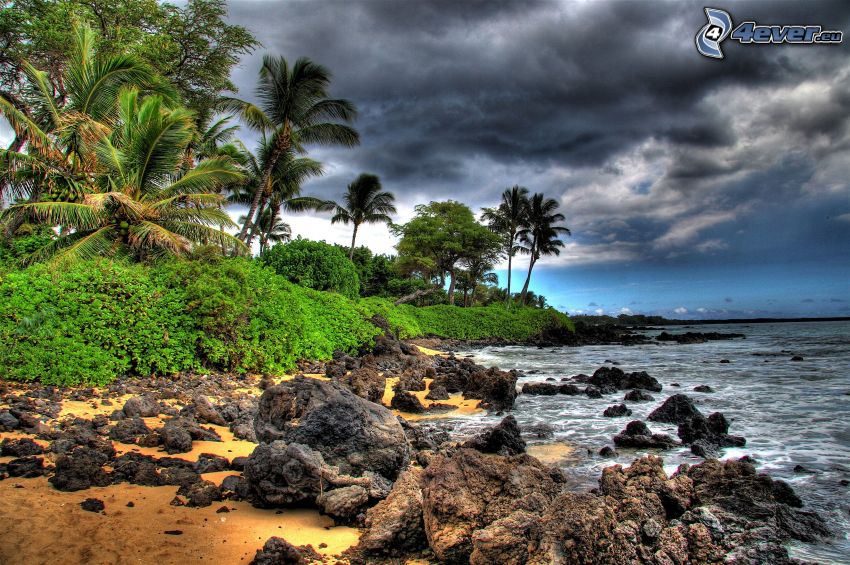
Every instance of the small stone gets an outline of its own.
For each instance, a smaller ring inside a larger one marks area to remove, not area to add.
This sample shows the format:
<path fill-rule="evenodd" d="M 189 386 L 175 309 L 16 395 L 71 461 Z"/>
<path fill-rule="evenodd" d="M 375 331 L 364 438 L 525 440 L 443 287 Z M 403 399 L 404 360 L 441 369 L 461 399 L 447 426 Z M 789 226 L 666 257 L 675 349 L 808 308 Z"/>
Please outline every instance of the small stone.
<path fill-rule="evenodd" d="M 88 498 L 80 503 L 81 508 L 86 511 L 93 512 L 99 512 L 103 511 L 105 507 L 104 503 L 100 500 L 95 498 Z"/>

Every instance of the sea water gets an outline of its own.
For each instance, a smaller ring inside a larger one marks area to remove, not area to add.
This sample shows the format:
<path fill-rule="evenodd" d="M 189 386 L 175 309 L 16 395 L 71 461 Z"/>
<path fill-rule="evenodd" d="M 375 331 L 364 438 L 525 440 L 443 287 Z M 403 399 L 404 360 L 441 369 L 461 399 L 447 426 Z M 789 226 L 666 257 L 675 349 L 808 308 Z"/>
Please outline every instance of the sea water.
<path fill-rule="evenodd" d="M 722 458 L 737 458 L 747 454 L 756 459 L 758 470 L 789 482 L 804 502 L 804 509 L 816 510 L 824 516 L 837 537 L 826 543 L 805 544 L 796 542 L 789 547 L 793 557 L 820 563 L 850 563 L 850 488 L 840 485 L 840 480 L 850 480 L 850 322 L 792 323 L 676 326 L 641 331 L 652 338 L 663 330 L 673 333 L 692 331 L 746 334 L 746 338 L 694 344 L 657 343 L 632 346 L 612 345 L 552 348 L 520 347 L 490 347 L 456 351 L 458 356 L 470 355 L 480 365 L 534 372 L 520 377 L 518 384 L 556 380 L 582 373 L 590 375 L 600 366 L 615 363 L 626 372 L 646 371 L 663 385 L 662 393 L 651 393 L 656 400 L 644 402 L 624 402 L 634 412 L 629 417 L 609 418 L 601 416 L 605 407 L 623 402 L 624 391 L 593 400 L 583 396 L 518 396 L 513 413 L 521 427 L 545 422 L 554 429 L 554 438 L 540 439 L 526 437 L 529 443 L 567 443 L 576 449 L 559 463 L 575 489 L 595 487 L 603 467 L 616 463 L 627 465 L 645 452 L 663 455 L 667 472 L 673 472 L 680 463 L 698 464 L 702 460 L 685 447 L 660 452 L 619 449 L 616 459 L 598 457 L 597 452 L 633 419 L 643 419 L 669 396 L 678 392 L 690 396 L 705 415 L 719 410 L 731 421 L 729 433 L 746 437 L 747 447 L 723 450 Z M 493 415 L 451 421 L 453 431 L 460 436 L 471 435 L 501 418 Z M 676 426 L 647 421 L 652 432 L 676 435 Z M 698 385 L 709 385 L 715 392 L 702 394 L 693 390 Z M 790 361 L 795 354 L 803 357 L 804 361 Z M 807 472 L 794 471 L 801 464 Z"/>

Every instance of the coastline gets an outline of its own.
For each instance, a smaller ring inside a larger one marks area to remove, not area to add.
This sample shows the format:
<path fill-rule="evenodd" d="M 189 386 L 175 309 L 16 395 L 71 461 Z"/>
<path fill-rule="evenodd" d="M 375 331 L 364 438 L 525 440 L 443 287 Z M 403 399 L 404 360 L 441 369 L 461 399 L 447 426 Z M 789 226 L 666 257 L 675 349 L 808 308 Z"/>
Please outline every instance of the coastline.
<path fill-rule="evenodd" d="M 296 546 L 309 545 L 327 558 L 343 559 L 341 552 L 356 544 L 361 534 L 370 531 L 342 525 L 326 529 L 334 521 L 317 510 L 295 510 L 257 509 L 247 502 L 229 498 L 204 508 L 173 507 L 167 502 L 175 497 L 176 486 L 144 487 L 124 483 L 69 493 L 59 493 L 43 478 L 9 478 L 0 482 L 0 488 L 8 490 L 10 508 L 19 508 L 38 499 L 45 510 L 59 505 L 66 528 L 81 528 L 81 535 L 73 539 L 94 539 L 87 533 L 92 517 L 102 521 L 111 518 L 110 531 L 114 532 L 116 524 L 139 532 L 138 548 L 145 547 L 146 540 L 161 546 L 163 534 L 153 535 L 161 530 L 182 529 L 183 534 L 166 538 L 167 544 L 178 557 L 184 550 L 196 557 L 200 555 L 194 545 L 216 530 L 215 539 L 224 538 L 230 541 L 223 544 L 239 562 L 249 562 L 268 537 L 276 534 Z M 57 420 L 42 422 L 48 425 L 59 420 L 102 418 L 133 396 L 118 387 L 108 387 L 89 395 L 86 400 L 64 400 Z M 425 399 L 435 379 L 426 376 L 423 389 L 410 391 L 424 406 L 425 414 L 414 414 L 392 411 L 414 425 L 418 421 L 484 413 L 478 405 L 494 399 L 463 399 L 463 393 L 454 393 L 442 403 L 454 406 L 452 410 L 428 414 L 428 407 L 438 402 Z M 235 438 L 226 427 L 204 423 L 221 437 L 222 442 L 193 441 L 191 451 L 171 456 L 195 462 L 201 453 L 214 453 L 231 459 L 249 455 L 257 444 Z M 248 396 L 259 396 L 263 388 L 294 381 L 295 374 L 270 381 L 252 377 L 233 377 L 230 383 L 227 376 L 217 375 L 218 385 L 224 394 L 208 396 L 214 406 Z M 535 447 L 527 452 L 546 463 L 555 463 L 569 457 L 575 447 L 557 443 L 549 448 Z M 452 358 L 451 353 L 418 344 L 412 357 L 423 359 L 423 366 Z M 47 520 L 56 520 L 54 512 L 33 513 L 21 523 L 20 532 L 43 531 Z M 151 502 L 138 509 L 147 528 L 140 527 L 139 523 L 125 518 L 131 509 L 123 508 L 124 499 L 145 496 Z M 79 508 L 78 503 L 88 497 L 100 498 L 107 504 L 106 515 L 91 515 Z M 167 455 L 158 449 L 113 443 L 119 454 L 129 452 L 158 457 Z M 420 467 L 434 457 L 446 457 L 432 445 L 429 449 L 413 451 L 412 456 Z M 380 398 L 389 407 L 400 377 L 387 378 Z M 16 546 L 9 555 L 0 555 L 6 563 L 34 562 L 20 557 L 27 553 L 24 547 Z M 149 428 L 158 429 L 171 418 L 160 415 L 142 419 Z M 219 485 L 226 476 L 237 476 L 239 472 L 229 471 L 201 475 Z M 313 372 L 316 367 L 311 367 L 308 379 L 330 383 L 335 378 Z M 11 383 L 4 383 L 4 395 L 15 394 L 31 387 L 19 387 Z M 165 403 L 178 413 L 192 402 L 181 402 L 179 398 Z M 134 394 L 151 392 L 145 385 L 128 383 Z M 433 559 L 433 553 L 412 552 L 408 557 L 418 559 Z M 18 439 L 28 436 L 18 433 L 2 432 L 0 437 Z M 221 505 L 236 508 L 229 513 L 214 513 Z M 230 526 L 206 530 L 213 520 Z M 101 558 L 108 562 L 111 549 L 107 542 Z M 81 389 L 66 389 L 69 399 L 80 394 Z M 358 556 L 349 552 L 350 563 L 358 563 Z M 178 398 L 189 391 L 176 386 Z M 102 404 L 104 391 L 112 406 Z M 71 544 L 66 551 L 84 551 Z M 12 459 L 3 456 L 0 464 L 6 464 Z M 91 556 L 93 563 L 100 559 L 96 553 Z M 216 555 L 221 555 L 222 548 L 215 548 Z M 366 562 L 376 562 L 378 558 L 373 556 Z M 347 363 L 343 356 L 335 362 Z M 23 489 L 14 488 L 15 483 L 23 485 Z M 180 543 L 172 543 L 172 539 L 180 538 Z"/>

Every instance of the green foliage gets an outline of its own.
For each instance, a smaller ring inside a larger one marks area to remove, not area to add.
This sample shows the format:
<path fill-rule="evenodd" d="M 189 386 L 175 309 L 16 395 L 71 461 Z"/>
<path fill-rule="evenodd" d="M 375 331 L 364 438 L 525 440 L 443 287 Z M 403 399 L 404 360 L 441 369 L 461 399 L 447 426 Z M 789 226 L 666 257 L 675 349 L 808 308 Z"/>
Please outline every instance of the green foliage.
<path fill-rule="evenodd" d="M 108 262 L 82 262 L 56 273 L 41 265 L 8 274 L 0 284 L 0 353 L 0 374 L 9 379 L 25 381 L 38 380 L 46 384 L 74 385 L 82 383 L 105 384 L 119 375 L 132 372 L 138 374 L 171 373 L 196 367 L 192 344 L 195 332 L 179 292 L 155 286 L 143 266 Z"/>
<path fill-rule="evenodd" d="M 28 60 L 38 68 L 48 70 L 50 79 L 61 95 L 64 84 L 60 79 L 61 61 L 73 40 L 72 23 L 86 21 L 98 26 L 101 35 L 99 48 L 111 54 L 132 53 L 149 63 L 157 73 L 168 78 L 193 110 L 206 112 L 222 90 L 236 90 L 230 79 L 230 70 L 243 54 L 250 52 L 259 44 L 245 28 L 225 23 L 227 9 L 224 0 L 190 0 L 181 7 L 152 0 L 16 0 L 5 4 L 0 11 L 0 40 L 4 46 L 0 68 L 0 88 L 16 97 L 24 88 L 22 60 Z"/>
<path fill-rule="evenodd" d="M 437 305 L 418 308 L 410 306 L 406 307 L 416 319 L 423 334 L 455 339 L 475 339 L 498 338 L 515 341 L 523 341 L 538 335 L 546 329 L 565 328 L 574 331 L 572 323 L 566 315 L 554 309 L 520 308 L 507 309 L 502 305 L 463 308 L 446 305 Z"/>
<path fill-rule="evenodd" d="M 370 342 L 380 331 L 366 320 L 356 304 L 337 294 L 317 292 L 291 284 L 270 269 L 247 259 L 220 259 L 208 261 L 168 261 L 153 266 L 131 265 L 108 261 L 77 263 L 58 273 L 41 264 L 11 274 L 0 281 L 0 339 L 4 345 L 0 354 L 0 373 L 11 380 L 37 380 L 51 384 L 105 384 L 121 374 L 166 374 L 205 367 L 241 372 L 278 373 L 293 369 L 300 359 L 328 360 L 337 348 L 352 353 Z"/>
<path fill-rule="evenodd" d="M 299 285 L 316 290 L 336 292 L 351 299 L 359 296 L 359 279 L 354 265 L 339 248 L 324 242 L 318 242 L 299 238 L 286 244 L 275 245 L 261 255 L 260 261 L 269 266 L 278 274 Z"/>

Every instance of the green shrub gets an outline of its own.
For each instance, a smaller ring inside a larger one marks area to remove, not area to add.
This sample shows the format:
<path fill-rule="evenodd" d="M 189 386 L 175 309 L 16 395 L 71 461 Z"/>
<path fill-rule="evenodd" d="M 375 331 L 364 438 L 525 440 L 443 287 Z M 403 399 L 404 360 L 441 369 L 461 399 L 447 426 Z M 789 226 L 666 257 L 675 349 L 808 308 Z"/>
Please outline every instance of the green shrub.
<path fill-rule="evenodd" d="M 79 263 L 56 273 L 41 265 L 6 275 L 0 285 L 0 374 L 9 379 L 27 381 L 38 380 L 46 384 L 72 385 L 81 383 L 104 384 L 122 374 L 171 373 L 196 367 L 193 344 L 196 334 L 191 320 L 184 311 L 181 293 L 155 287 L 143 266 L 100 261 Z"/>
<path fill-rule="evenodd" d="M 475 339 L 498 338 L 515 341 L 523 341 L 538 335 L 548 328 L 566 328 L 574 332 L 574 327 L 566 315 L 551 308 L 541 309 L 529 307 L 506 309 L 504 305 L 495 304 L 490 306 L 463 308 L 447 305 L 439 305 L 416 308 L 408 306 L 409 310 L 418 322 L 423 334 L 455 339 Z"/>
<path fill-rule="evenodd" d="M 295 284 L 316 290 L 336 292 L 352 300 L 359 295 L 360 282 L 354 265 L 340 249 L 324 242 L 318 242 L 299 238 L 286 244 L 277 244 L 262 254 L 259 261 L 269 266 L 277 273 Z"/>
<path fill-rule="evenodd" d="M 328 360 L 338 348 L 352 354 L 370 343 L 381 331 L 369 321 L 376 313 L 384 317 L 402 339 L 431 335 L 460 339 L 501 338 L 520 341 L 534 336 L 550 327 L 572 327 L 568 317 L 551 309 L 517 308 L 507 310 L 503 305 L 475 308 L 442 305 L 425 307 L 395 306 L 391 300 L 376 297 L 353 301 L 339 294 L 312 290 L 293 284 L 259 262 L 241 258 L 208 258 L 204 260 L 170 260 L 154 265 L 128 264 L 106 260 L 83 262 L 55 271 L 42 264 L 6 274 L 0 280 L 0 377 L 59 385 L 104 384 L 121 375 L 167 374 L 206 367 L 241 372 L 278 373 L 290 370 L 302 359 Z"/>

